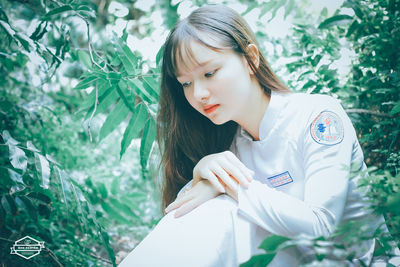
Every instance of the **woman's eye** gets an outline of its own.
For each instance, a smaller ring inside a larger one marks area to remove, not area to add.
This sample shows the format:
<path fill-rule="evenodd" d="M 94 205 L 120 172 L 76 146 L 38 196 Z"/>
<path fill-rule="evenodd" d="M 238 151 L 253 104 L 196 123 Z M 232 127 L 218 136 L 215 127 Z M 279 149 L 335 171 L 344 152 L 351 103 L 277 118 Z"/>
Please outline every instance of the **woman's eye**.
<path fill-rule="evenodd" d="M 205 72 L 205 77 L 212 77 L 217 71 L 217 69 L 210 72 L 206 73 Z"/>
<path fill-rule="evenodd" d="M 185 88 L 190 86 L 191 84 L 191 82 L 186 82 L 181 85 Z"/>

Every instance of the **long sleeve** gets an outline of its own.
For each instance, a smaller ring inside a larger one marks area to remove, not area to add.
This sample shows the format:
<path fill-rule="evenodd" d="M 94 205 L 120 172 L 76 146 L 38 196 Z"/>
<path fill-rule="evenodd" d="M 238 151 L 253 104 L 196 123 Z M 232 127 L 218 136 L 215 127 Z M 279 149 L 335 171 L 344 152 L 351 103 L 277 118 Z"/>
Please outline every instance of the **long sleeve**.
<path fill-rule="evenodd" d="M 329 98 L 330 108 L 326 110 L 319 110 L 312 112 L 308 121 L 299 135 L 299 149 L 303 157 L 302 162 L 304 169 L 304 198 L 300 199 L 270 187 L 258 181 L 254 180 L 247 189 L 240 187 L 238 194 L 238 203 L 239 211 L 250 220 L 271 233 L 290 237 L 294 237 L 302 234 L 314 237 L 331 233 L 335 225 L 341 220 L 346 202 L 349 184 L 349 179 L 352 157 L 353 145 L 357 142 L 355 132 L 350 120 L 341 106 L 336 100 Z"/>

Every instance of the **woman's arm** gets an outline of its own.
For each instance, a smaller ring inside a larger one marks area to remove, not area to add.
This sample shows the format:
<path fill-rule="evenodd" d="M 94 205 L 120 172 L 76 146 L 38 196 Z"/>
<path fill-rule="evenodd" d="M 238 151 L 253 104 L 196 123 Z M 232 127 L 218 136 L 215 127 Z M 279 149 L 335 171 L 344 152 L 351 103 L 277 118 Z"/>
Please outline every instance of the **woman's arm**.
<path fill-rule="evenodd" d="M 303 234 L 315 237 L 323 235 L 329 235 L 342 217 L 348 193 L 350 173 L 350 169 L 357 164 L 352 164 L 353 146 L 358 145 L 355 132 L 350 120 L 339 104 L 331 106 L 338 117 L 330 117 L 334 120 L 338 119 L 337 123 L 341 123 L 344 131 L 340 141 L 336 142 L 332 141 L 326 142 L 313 138 L 311 129 L 314 119 L 325 110 L 315 114 L 300 139 L 300 149 L 302 150 L 305 180 L 304 199 L 299 199 L 270 187 L 257 181 L 251 183 L 248 189 L 238 187 L 238 203 L 239 211 L 250 220 L 272 233 L 289 237 L 293 237 Z M 362 155 L 357 160 L 359 169 L 362 165 Z"/>
<path fill-rule="evenodd" d="M 178 209 L 175 213 L 175 217 L 180 217 L 197 207 L 206 201 L 223 193 L 227 193 L 232 197 L 237 200 L 237 187 L 239 183 L 246 188 L 251 180 L 254 173 L 250 170 L 230 151 L 224 151 L 226 152 L 216 153 L 203 157 L 196 165 L 193 171 L 193 180 L 186 185 L 185 186 L 178 195 L 177 199 L 167 207 L 165 211 L 168 213 L 174 209 Z"/>
<path fill-rule="evenodd" d="M 208 180 L 201 180 L 191 187 L 187 188 L 178 195 L 177 199 L 173 202 L 166 208 L 165 212 L 168 213 L 176 209 L 177 209 L 174 215 L 175 218 L 180 217 L 184 215 L 197 207 L 203 203 L 211 199 L 216 197 L 222 193 L 214 187 Z"/>

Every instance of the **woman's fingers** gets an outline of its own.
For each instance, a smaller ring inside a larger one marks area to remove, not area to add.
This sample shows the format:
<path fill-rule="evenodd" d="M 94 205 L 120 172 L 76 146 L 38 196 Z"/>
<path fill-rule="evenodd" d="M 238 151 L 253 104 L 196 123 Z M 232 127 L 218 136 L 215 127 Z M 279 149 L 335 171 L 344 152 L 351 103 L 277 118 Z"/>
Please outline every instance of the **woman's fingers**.
<path fill-rule="evenodd" d="M 166 213 L 170 213 L 169 212 L 180 207 L 193 198 L 193 196 L 189 195 L 190 194 L 186 195 L 184 194 L 178 198 L 173 202 L 169 204 L 165 210 Z"/>
<path fill-rule="evenodd" d="M 201 204 L 202 203 L 195 200 L 197 199 L 192 199 L 192 200 L 187 202 L 184 204 L 175 212 L 174 217 L 177 218 L 182 216 L 188 213 L 193 210 Z"/>
<path fill-rule="evenodd" d="M 250 181 L 251 182 L 253 178 L 254 173 L 245 166 L 233 153 L 229 151 L 209 155 L 201 159 L 196 165 L 193 171 L 193 183 L 195 184 L 201 180 L 199 179 L 205 179 L 209 180 L 212 185 L 218 190 L 222 193 L 226 193 L 226 190 L 218 180 L 219 177 L 224 185 L 225 185 L 234 191 L 238 183 L 247 189 Z"/>
<path fill-rule="evenodd" d="M 241 170 L 241 171 L 245 176 L 247 178 L 248 182 L 251 182 L 253 180 L 254 172 L 246 167 L 232 152 L 228 151 L 225 154 L 226 157 L 228 161 Z"/>
<path fill-rule="evenodd" d="M 196 208 L 203 203 L 219 195 L 220 194 L 214 186 L 209 180 L 202 180 L 189 190 L 183 198 L 175 201 L 180 205 L 172 204 L 172 208 L 176 209 L 174 216 L 176 218 L 184 215 L 190 212 Z M 169 205 L 168 211 L 172 210 Z"/>
<path fill-rule="evenodd" d="M 248 184 L 249 182 L 247 178 L 245 173 L 243 173 L 241 169 L 237 168 L 237 167 L 227 160 L 221 160 L 220 163 L 221 167 L 231 176 L 240 184 L 246 188 L 248 188 Z"/>
<path fill-rule="evenodd" d="M 223 183 L 225 183 L 229 188 L 234 189 L 238 182 L 235 178 L 231 177 L 227 171 L 218 165 L 213 168 L 213 171 Z M 244 185 L 245 187 L 248 185 Z"/>
<path fill-rule="evenodd" d="M 217 177 L 212 171 L 208 169 L 209 170 L 204 171 L 203 175 L 202 173 L 202 178 L 209 180 L 210 183 L 221 193 L 225 193 L 226 191 L 225 189 L 219 181 Z"/>

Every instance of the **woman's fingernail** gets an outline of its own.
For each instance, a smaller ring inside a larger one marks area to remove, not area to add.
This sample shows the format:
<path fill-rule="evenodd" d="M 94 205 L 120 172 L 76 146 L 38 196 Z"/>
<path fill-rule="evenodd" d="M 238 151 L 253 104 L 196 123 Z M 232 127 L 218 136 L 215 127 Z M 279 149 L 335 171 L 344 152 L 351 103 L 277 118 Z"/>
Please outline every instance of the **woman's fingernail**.
<path fill-rule="evenodd" d="M 168 213 L 171 209 L 171 204 L 167 206 L 165 210 L 165 212 L 167 212 Z"/>

